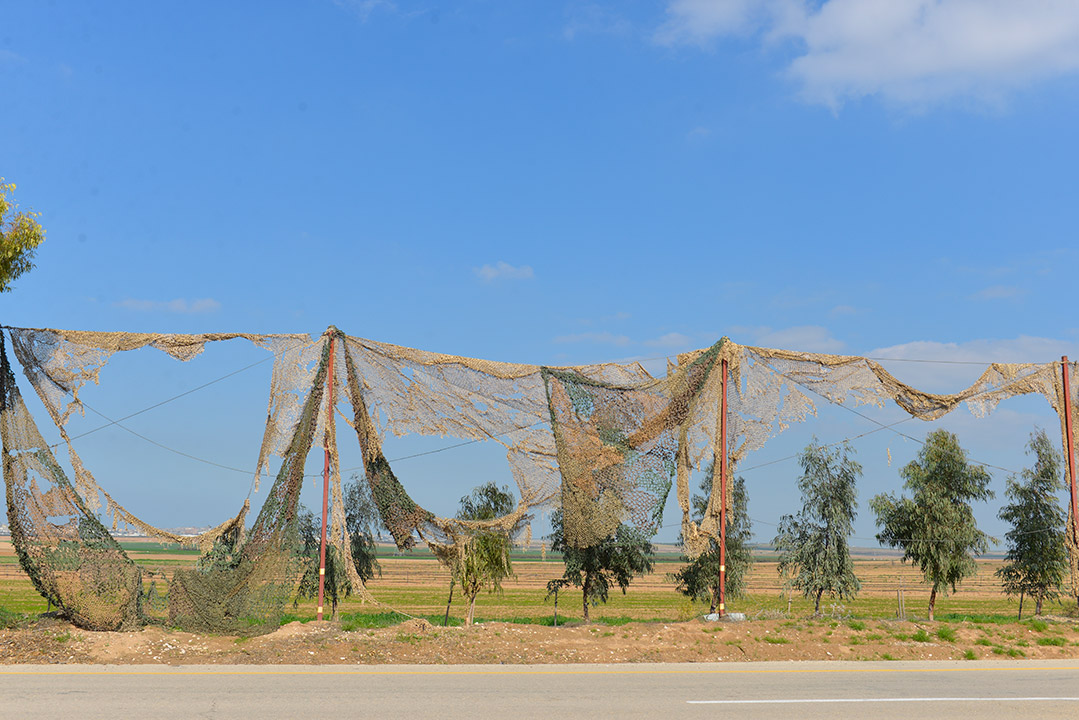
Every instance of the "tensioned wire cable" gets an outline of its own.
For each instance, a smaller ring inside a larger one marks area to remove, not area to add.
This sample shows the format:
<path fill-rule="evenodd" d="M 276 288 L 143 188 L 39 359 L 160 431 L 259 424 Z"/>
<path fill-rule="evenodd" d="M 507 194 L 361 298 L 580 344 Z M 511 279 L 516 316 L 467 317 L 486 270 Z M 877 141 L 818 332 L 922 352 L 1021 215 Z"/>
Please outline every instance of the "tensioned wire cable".
<path fill-rule="evenodd" d="M 171 447 L 143 435 L 121 424 L 125 421 L 211 386 L 258 366 L 294 348 L 293 345 L 280 352 L 209 381 L 117 419 L 113 419 L 80 400 L 81 404 L 107 421 L 105 424 L 71 437 L 71 441 L 87 436 L 114 425 L 139 438 L 157 447 L 189 459 L 222 469 L 247 474 L 252 471 L 215 462 Z M 769 368 L 775 373 L 795 383 L 827 401 L 881 426 L 874 430 L 831 443 L 824 447 L 829 447 L 860 438 L 914 419 L 911 417 L 886 425 L 841 403 L 836 402 L 785 374 Z M 486 439 L 472 439 L 443 447 L 386 460 L 391 463 L 439 453 L 484 441 Z M 944 364 L 985 365 L 989 362 L 869 357 L 874 360 Z M 792 455 L 740 470 L 746 472 L 793 459 L 798 455 Z M 491 439 L 547 423 L 542 420 L 529 426 L 513 428 L 504 432 L 491 435 Z M 632 360 L 637 363 L 665 359 L 670 360 L 671 355 Z M 975 462 L 978 464 L 1011 473 L 1015 471 L 987 463 Z M 923 440 L 892 430 L 899 436 L 924 444 Z M 363 468 L 361 466 L 339 470 L 345 473 Z M 21 329 L 1 324 L 0 329 Z M 49 448 L 55 448 L 65 443 L 50 444 Z"/>
<path fill-rule="evenodd" d="M 122 422 L 206 388 L 260 365 L 296 347 L 292 346 L 279 353 L 250 364 L 125 416 L 114 420 L 82 401 L 80 403 L 107 421 L 104 425 L 72 437 L 71 440 L 84 437 L 113 425 L 157 447 L 189 459 L 221 469 L 246 474 L 252 471 L 222 464 L 170 447 L 143 435 L 121 424 Z M 768 368 L 773 372 L 802 387 L 821 398 L 879 426 L 869 431 L 821 446 L 832 447 L 844 444 L 884 430 L 891 430 L 897 435 L 924 445 L 924 441 L 893 429 L 897 425 L 913 420 L 912 415 L 893 423 L 885 424 L 861 412 L 835 401 L 773 368 Z M 435 454 L 485 441 L 485 439 L 472 439 L 439 448 L 390 459 L 386 462 L 397 462 Z M 742 469 L 737 472 L 743 473 L 794 459 L 799 455 L 792 455 Z M 542 420 L 527 426 L 516 427 L 501 433 L 490 435 L 492 439 L 550 422 Z M 929 362 L 953 364 L 980 364 L 971 362 L 918 360 L 904 360 L 908 362 Z M 973 460 L 977 464 L 1016 474 L 1013 470 Z M 778 524 L 750 518 L 751 522 L 773 526 Z M 339 470 L 344 473 L 362 469 L 362 465 Z M 1022 534 L 1051 533 L 1051 527 L 1046 529 Z M 851 536 L 852 539 L 876 541 L 876 538 Z M 988 390 L 971 396 L 975 397 L 992 391 Z M 64 443 L 56 443 L 48 447 L 54 448 Z M 677 525 L 663 526 L 669 528 Z"/>

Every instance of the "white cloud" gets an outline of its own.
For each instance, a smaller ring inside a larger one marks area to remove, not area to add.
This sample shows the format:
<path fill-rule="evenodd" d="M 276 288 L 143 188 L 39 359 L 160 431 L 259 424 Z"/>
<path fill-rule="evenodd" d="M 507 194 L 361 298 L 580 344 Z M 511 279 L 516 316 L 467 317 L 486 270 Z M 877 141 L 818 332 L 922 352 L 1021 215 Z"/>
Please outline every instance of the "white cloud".
<path fill-rule="evenodd" d="M 533 268 L 527 265 L 517 266 L 511 265 L 503 261 L 499 261 L 494 265 L 486 264 L 481 267 L 473 269 L 476 275 L 485 281 L 490 282 L 497 279 L 529 279 L 534 277 Z"/>
<path fill-rule="evenodd" d="M 956 97 L 996 103 L 1011 92 L 1038 81 L 1079 71 L 1079 4 L 1071 0 L 820 0 L 669 0 L 666 22 L 655 33 L 656 42 L 669 45 L 686 44 L 705 45 L 719 37 L 734 35 L 751 36 L 771 47 L 787 40 L 797 53 L 785 72 L 799 84 L 804 99 L 836 108 L 846 100 L 874 95 L 896 104 L 919 107 Z"/>
<path fill-rule="evenodd" d="M 618 346 L 627 346 L 630 342 L 630 338 L 625 335 L 614 334 L 609 332 L 589 332 L 565 335 L 554 338 L 554 343 L 583 343 L 606 344 Z"/>
<path fill-rule="evenodd" d="M 764 347 L 810 352 L 831 353 L 841 353 L 846 345 L 831 335 L 827 328 L 808 324 L 807 326 L 797 326 L 781 329 L 773 329 L 769 327 L 745 328 L 731 328 L 732 333 L 748 336 L 749 342 L 737 337 L 732 337 L 733 341 Z"/>
<path fill-rule="evenodd" d="M 672 332 L 650 340 L 645 340 L 644 345 L 651 347 L 664 348 L 684 348 L 689 346 L 694 341 L 689 336 L 676 332 Z"/>
<path fill-rule="evenodd" d="M 141 299 L 128 299 L 114 303 L 114 307 L 141 312 L 167 312 L 179 314 L 196 314 L 217 312 L 221 307 L 221 303 L 211 298 L 197 299 L 190 301 L 180 298 L 169 301 L 157 301 Z"/>
<path fill-rule="evenodd" d="M 1019 287 L 1002 285 L 993 285 L 985 288 L 969 296 L 969 299 L 982 301 L 1014 299 L 1022 296 L 1026 292 Z"/>

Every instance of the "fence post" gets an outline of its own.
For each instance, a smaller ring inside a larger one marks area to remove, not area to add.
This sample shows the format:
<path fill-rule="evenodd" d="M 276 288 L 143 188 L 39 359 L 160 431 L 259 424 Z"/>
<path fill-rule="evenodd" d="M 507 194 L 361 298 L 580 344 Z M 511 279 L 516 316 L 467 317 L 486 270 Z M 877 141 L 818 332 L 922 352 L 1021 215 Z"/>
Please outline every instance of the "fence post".
<path fill-rule="evenodd" d="M 1068 472 L 1071 503 L 1071 510 L 1073 533 L 1073 539 L 1079 546 L 1079 507 L 1077 507 L 1077 492 L 1075 472 L 1073 431 L 1070 386 L 1070 364 L 1067 356 L 1063 356 L 1061 361 L 1062 365 L 1063 392 L 1064 396 L 1065 450 L 1066 465 Z"/>
<path fill-rule="evenodd" d="M 333 378 L 335 333 L 328 330 L 327 334 L 330 342 L 326 382 L 327 412 L 326 428 L 324 434 L 324 481 L 321 526 L 319 583 L 318 597 L 317 620 L 323 620 L 327 540 L 326 536 L 330 469 L 330 460 L 329 439 L 331 435 L 331 429 L 330 425 L 333 421 L 334 400 L 333 396 L 334 382 Z"/>
<path fill-rule="evenodd" d="M 725 566 L 726 544 L 727 479 L 728 465 L 727 426 L 728 362 L 725 357 L 721 362 L 722 370 L 721 386 L 722 390 L 720 433 L 721 452 L 720 465 L 721 499 L 722 498 L 720 514 L 720 557 L 719 580 L 719 602 L 718 613 L 721 618 L 725 615 L 725 582 L 726 570 Z"/>

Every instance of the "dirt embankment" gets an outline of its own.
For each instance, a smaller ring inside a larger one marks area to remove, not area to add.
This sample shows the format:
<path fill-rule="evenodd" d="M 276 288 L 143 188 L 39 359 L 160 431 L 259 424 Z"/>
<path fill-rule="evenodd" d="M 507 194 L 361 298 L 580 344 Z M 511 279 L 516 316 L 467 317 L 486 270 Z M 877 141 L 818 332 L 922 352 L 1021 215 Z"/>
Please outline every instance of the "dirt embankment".
<path fill-rule="evenodd" d="M 1067 620 L 1028 624 L 928 623 L 815 619 L 752 620 L 740 623 L 718 623 L 696 620 L 680 623 L 630 623 L 622 626 L 574 625 L 559 628 L 494 622 L 467 628 L 437 628 L 419 619 L 391 627 L 345 631 L 335 622 L 291 623 L 270 634 L 253 638 L 199 635 L 153 627 L 135 632 L 89 632 L 58 620 L 44 618 L 20 629 L 0 630 L 0 664 L 31 663 L 196 664 L 374 664 L 397 663 L 449 664 L 742 661 L 761 660 L 876 660 L 1031 658 L 1079 658 L 1079 625 Z"/>

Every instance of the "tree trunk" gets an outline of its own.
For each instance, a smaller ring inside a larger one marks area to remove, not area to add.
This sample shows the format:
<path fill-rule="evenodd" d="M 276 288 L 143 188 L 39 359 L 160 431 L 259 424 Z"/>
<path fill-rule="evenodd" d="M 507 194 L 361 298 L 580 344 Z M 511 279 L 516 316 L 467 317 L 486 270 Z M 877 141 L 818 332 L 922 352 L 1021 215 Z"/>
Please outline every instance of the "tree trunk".
<path fill-rule="evenodd" d="M 709 614 L 715 614 L 718 603 L 718 586 L 712 586 L 710 594 L 710 607 Z"/>
<path fill-rule="evenodd" d="M 823 593 L 823 588 L 819 588 L 815 600 L 815 609 L 814 614 L 820 616 L 820 604 Z"/>
<path fill-rule="evenodd" d="M 447 604 L 444 620 L 444 626 L 448 626 L 449 615 L 452 602 L 453 594 L 455 583 L 451 581 L 450 591 L 448 599 Z"/>
<path fill-rule="evenodd" d="M 1024 593 L 1022 590 L 1020 594 L 1018 613 L 1018 620 L 1022 620 L 1022 613 L 1024 597 Z"/>
<path fill-rule="evenodd" d="M 936 587 L 934 586 L 931 591 L 931 592 L 928 610 L 929 617 L 928 618 L 930 622 L 934 621 L 934 611 L 937 593 Z"/>
<path fill-rule="evenodd" d="M 1036 600 L 1036 608 L 1035 615 L 1039 616 L 1042 614 L 1043 596 L 1039 594 Z"/>
<path fill-rule="evenodd" d="M 465 625 L 470 627 L 473 623 L 474 619 L 474 610 L 477 594 L 472 594 L 469 599 L 469 607 Z"/>
<path fill-rule="evenodd" d="M 588 575 L 586 574 L 584 579 L 582 592 L 583 598 L 583 618 L 585 623 L 590 623 L 589 612 L 589 586 L 590 584 Z"/>

